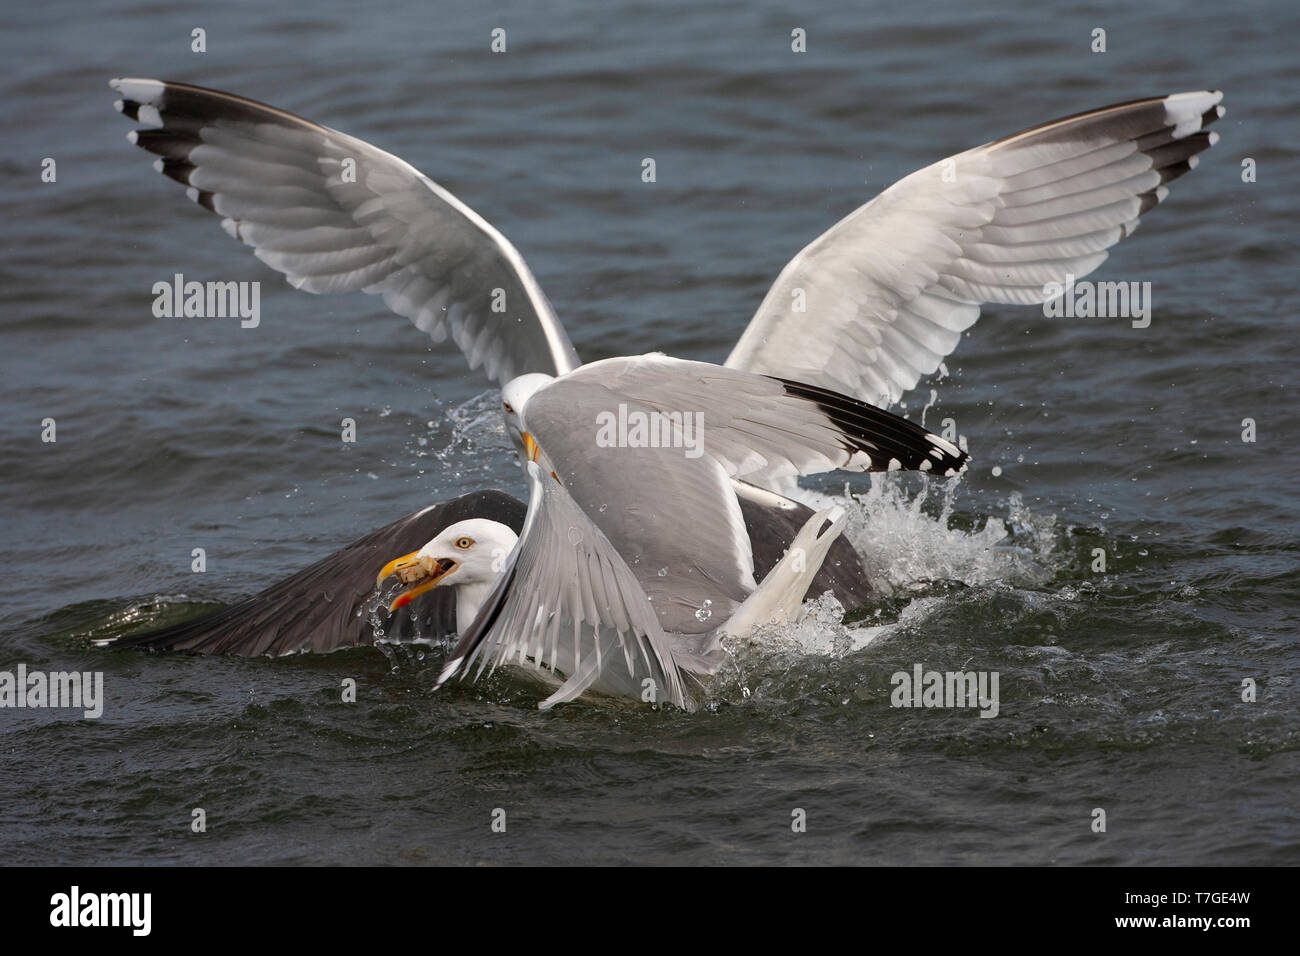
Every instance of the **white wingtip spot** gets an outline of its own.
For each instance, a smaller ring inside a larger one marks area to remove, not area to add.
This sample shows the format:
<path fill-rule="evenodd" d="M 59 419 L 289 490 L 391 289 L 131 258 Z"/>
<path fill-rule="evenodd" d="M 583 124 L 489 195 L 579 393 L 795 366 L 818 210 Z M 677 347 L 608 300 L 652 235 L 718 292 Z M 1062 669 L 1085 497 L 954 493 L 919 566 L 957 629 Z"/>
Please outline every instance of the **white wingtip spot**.
<path fill-rule="evenodd" d="M 191 186 L 186 189 L 186 196 L 193 202 L 199 202 L 200 191 L 195 187 Z"/>
<path fill-rule="evenodd" d="M 1219 133 L 1215 131 L 1210 131 L 1208 135 L 1208 140 L 1210 147 L 1214 146 L 1219 141 L 1220 137 Z"/>
<path fill-rule="evenodd" d="M 895 471 L 899 471 L 903 468 L 901 462 L 895 458 L 891 458 L 888 463 L 887 467 L 887 471 L 891 472 Z"/>
<path fill-rule="evenodd" d="M 233 238 L 237 239 L 241 238 L 239 234 L 238 223 L 232 218 L 227 217 L 221 220 L 221 226 L 224 231 Z"/>
<path fill-rule="evenodd" d="M 137 112 L 138 121 L 143 124 L 155 128 L 161 128 L 163 124 L 161 118 L 159 110 L 154 106 L 147 104 L 141 104 Z"/>
<path fill-rule="evenodd" d="M 1175 121 L 1174 113 L 1191 113 L 1202 114 L 1220 102 L 1223 97 L 1222 91 L 1192 91 L 1172 94 L 1164 98 L 1163 102 L 1168 116 L 1171 122 Z"/>
<path fill-rule="evenodd" d="M 934 447 L 931 450 L 930 454 L 941 460 L 945 453 L 954 457 L 959 457 L 962 453 L 959 448 L 941 437 L 930 433 L 926 437 Z M 941 450 L 937 453 L 936 449 Z"/>
<path fill-rule="evenodd" d="M 152 167 L 155 172 L 162 173 L 164 168 L 164 160 L 160 157 L 153 162 Z"/>
<path fill-rule="evenodd" d="M 1156 189 L 1157 202 L 1163 202 L 1169 192 L 1168 188 L 1164 186 L 1161 186 Z"/>
<path fill-rule="evenodd" d="M 1214 109 L 1216 117 L 1222 115 L 1222 108 L 1217 105 L 1224 95 L 1219 91 L 1198 91 L 1170 95 L 1164 99 L 1166 123 L 1173 125 L 1172 137 L 1180 139 L 1201 129 L 1203 125 L 1201 117 Z"/>
<path fill-rule="evenodd" d="M 126 135 L 127 141 L 133 145 L 138 145 L 138 130 L 131 130 Z"/>
<path fill-rule="evenodd" d="M 156 80 L 133 78 L 117 78 L 110 81 L 110 87 L 127 99 L 135 100 L 142 103 L 156 102 L 165 90 L 165 83 Z"/>
<path fill-rule="evenodd" d="M 918 471 L 926 472 L 930 471 L 934 465 L 928 458 L 923 460 L 918 467 Z"/>
<path fill-rule="evenodd" d="M 114 109 L 120 113 L 124 111 L 124 102 L 122 99 L 118 99 L 113 102 Z"/>

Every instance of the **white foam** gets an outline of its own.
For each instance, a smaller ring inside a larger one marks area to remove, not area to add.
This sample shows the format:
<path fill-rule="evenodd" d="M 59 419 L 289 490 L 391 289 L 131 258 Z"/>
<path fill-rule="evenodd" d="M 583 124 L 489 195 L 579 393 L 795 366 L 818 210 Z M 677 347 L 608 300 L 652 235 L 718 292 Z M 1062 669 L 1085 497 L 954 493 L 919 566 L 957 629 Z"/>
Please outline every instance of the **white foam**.
<path fill-rule="evenodd" d="M 845 537 L 858 550 L 871 581 L 883 598 L 912 597 L 894 617 L 886 604 L 881 607 L 882 624 L 872 617 L 850 626 L 843 623 L 844 608 L 829 592 L 805 604 L 803 618 L 793 626 L 769 625 L 755 629 L 744 641 L 723 640 L 731 659 L 723 665 L 709 690 L 710 698 L 749 697 L 751 685 L 757 694 L 782 684 L 780 675 L 803 658 L 841 658 L 888 639 L 899 630 L 920 625 L 944 607 L 949 598 L 930 589 L 929 582 L 958 581 L 970 587 L 1006 585 L 1032 597 L 1034 588 L 1049 580 L 1060 560 L 1055 516 L 1032 513 L 1016 493 L 1007 498 L 1005 516 L 986 516 L 978 530 L 968 531 L 953 524 L 957 482 L 934 483 L 909 493 L 907 483 L 893 476 L 876 475 L 869 490 L 856 495 L 829 495 L 809 489 L 791 487 L 785 493 L 816 509 L 838 504 L 849 514 Z"/>
<path fill-rule="evenodd" d="M 844 505 L 850 514 L 844 537 L 858 550 L 871 583 L 886 596 L 906 591 L 921 582 L 948 580 L 976 586 L 998 582 L 1032 586 L 1050 579 L 1053 560 L 1055 517 L 1034 515 L 1016 493 L 1008 499 L 1006 520 L 996 515 L 987 515 L 978 531 L 967 531 L 952 522 L 959 482 L 929 483 L 921 492 L 909 492 L 904 482 L 877 476 L 868 490 L 855 495 L 827 495 L 810 489 L 799 489 L 797 497 L 810 507 L 820 509 L 834 503 Z M 1008 520 L 1027 543 L 1012 545 Z"/>

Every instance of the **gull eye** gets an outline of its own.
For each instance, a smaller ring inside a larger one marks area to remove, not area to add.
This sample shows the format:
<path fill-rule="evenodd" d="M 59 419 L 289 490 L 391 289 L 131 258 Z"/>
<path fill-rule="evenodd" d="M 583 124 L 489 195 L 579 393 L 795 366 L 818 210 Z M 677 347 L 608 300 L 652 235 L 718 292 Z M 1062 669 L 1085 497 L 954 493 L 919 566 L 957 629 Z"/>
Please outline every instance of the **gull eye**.
<path fill-rule="evenodd" d="M 467 550 L 474 544 L 473 539 L 467 536 L 459 537 L 455 542 L 455 546 L 460 549 Z"/>
<path fill-rule="evenodd" d="M 503 408 L 507 414 L 514 414 L 514 410 L 509 402 L 503 402 Z"/>

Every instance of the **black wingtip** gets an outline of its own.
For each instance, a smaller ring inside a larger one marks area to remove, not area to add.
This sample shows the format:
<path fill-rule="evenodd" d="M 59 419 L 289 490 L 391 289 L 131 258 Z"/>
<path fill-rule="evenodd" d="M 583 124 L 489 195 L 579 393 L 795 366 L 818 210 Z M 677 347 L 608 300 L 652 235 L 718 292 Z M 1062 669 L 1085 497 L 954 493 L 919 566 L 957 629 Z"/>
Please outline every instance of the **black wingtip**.
<path fill-rule="evenodd" d="M 769 376 L 782 384 L 788 394 L 816 404 L 839 430 L 843 446 L 848 452 L 864 452 L 871 460 L 869 471 L 914 470 L 949 476 L 965 471 L 970 455 L 952 443 L 916 424 L 875 406 L 832 390 L 791 380 Z"/>

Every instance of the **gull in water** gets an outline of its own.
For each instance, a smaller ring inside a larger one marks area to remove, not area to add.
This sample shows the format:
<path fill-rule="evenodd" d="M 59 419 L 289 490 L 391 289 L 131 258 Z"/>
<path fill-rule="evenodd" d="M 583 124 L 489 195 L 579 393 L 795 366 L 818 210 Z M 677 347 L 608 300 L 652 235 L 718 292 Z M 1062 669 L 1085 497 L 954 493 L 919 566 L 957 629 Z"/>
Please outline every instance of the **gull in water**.
<path fill-rule="evenodd" d="M 877 407 L 826 390 L 740 370 L 656 354 L 597 361 L 557 377 L 534 372 L 507 382 L 502 394 L 525 450 L 531 493 L 525 525 L 496 586 L 449 661 L 439 683 L 479 660 L 480 670 L 515 660 L 554 667 L 569 653 L 568 680 L 546 703 L 568 700 L 590 687 L 627 694 L 650 680 L 658 699 L 690 707 L 682 672 L 710 674 L 709 654 L 720 627 L 738 638 L 767 621 L 792 617 L 786 597 L 801 601 L 830 544 L 818 530 L 831 519 L 830 541 L 842 530 L 844 516 L 819 513 L 807 520 L 784 559 L 759 586 L 734 481 L 758 485 L 838 469 L 856 471 L 917 470 L 952 476 L 965 467 L 966 454 L 951 443 Z M 597 423 L 616 409 L 620 419 L 667 420 L 670 426 L 698 415 L 704 440 L 688 454 L 674 441 L 602 443 Z M 560 636 L 566 625 L 573 627 L 572 642 Z"/>
<path fill-rule="evenodd" d="M 650 355 L 583 365 L 522 256 L 496 229 L 436 183 L 400 159 L 354 137 L 232 94 L 155 80 L 114 80 L 119 110 L 143 125 L 130 139 L 159 157 L 155 168 L 186 185 L 191 199 L 221 216 L 224 229 L 309 293 L 369 291 L 437 341 L 449 336 L 500 385 L 510 434 L 528 467 L 532 497 L 523 535 L 442 679 L 470 663 L 556 656 L 558 625 L 578 614 L 596 629 L 594 649 L 605 662 L 600 627 L 611 628 L 629 677 L 644 666 L 681 702 L 661 633 L 704 635 L 718 624 L 689 620 L 711 603 L 722 620 L 738 613 L 757 589 L 738 500 L 773 515 L 795 505 L 769 490 L 796 476 L 829 469 L 958 471 L 966 456 L 943 440 L 880 410 L 938 368 L 986 303 L 1044 302 L 1052 284 L 1091 273 L 1217 137 L 1203 128 L 1223 114 L 1219 92 L 1194 92 L 1134 101 L 1058 120 L 959 154 L 907 176 L 810 243 L 783 270 L 723 367 Z M 598 448 L 592 422 L 615 410 L 667 416 L 680 440 L 684 415 L 702 416 L 706 450 L 694 459 L 659 448 Z M 575 655 L 566 695 L 608 679 Z M 628 572 L 655 614 L 621 614 L 619 608 L 641 608 L 622 571 Z"/>
<path fill-rule="evenodd" d="M 256 594 L 217 611 L 160 628 L 96 641 L 103 646 L 207 654 L 274 657 L 298 653 L 327 653 L 377 642 L 441 644 L 458 632 L 459 603 L 456 588 L 448 586 L 428 591 L 403 604 L 402 613 L 391 613 L 375 591 L 375 572 L 392 554 L 414 551 L 456 522 L 480 517 L 504 525 L 517 534 L 523 528 L 526 504 L 503 491 L 482 490 L 430 505 L 376 530 Z M 756 577 L 765 576 L 783 556 L 794 536 L 813 512 L 804 506 L 785 512 L 761 510 L 742 498 L 741 506 L 752 543 Z M 847 609 L 859 608 L 872 597 L 858 553 L 841 537 L 835 540 L 809 591 L 812 596 L 830 592 Z"/>

